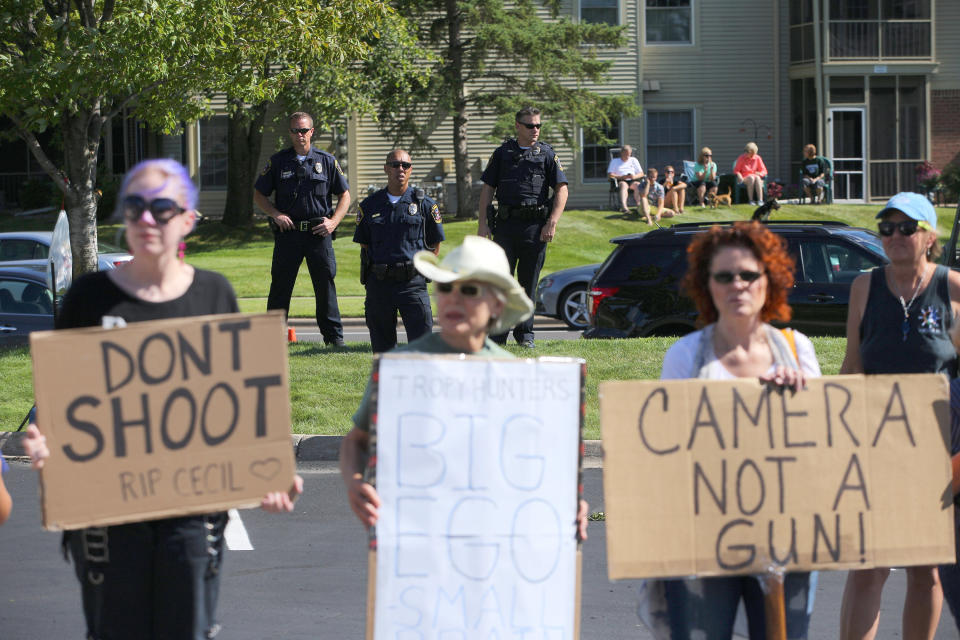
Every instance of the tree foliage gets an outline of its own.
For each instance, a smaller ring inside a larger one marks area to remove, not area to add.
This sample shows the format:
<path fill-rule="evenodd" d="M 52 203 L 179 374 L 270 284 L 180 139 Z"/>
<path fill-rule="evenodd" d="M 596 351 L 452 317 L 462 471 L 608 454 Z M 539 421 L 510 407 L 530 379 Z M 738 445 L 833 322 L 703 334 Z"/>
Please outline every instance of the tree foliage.
<path fill-rule="evenodd" d="M 579 125 L 590 138 L 604 140 L 603 131 L 617 117 L 637 113 L 636 96 L 598 92 L 612 63 L 597 56 L 600 47 L 611 48 L 625 45 L 624 27 L 574 22 L 561 14 L 558 0 L 518 0 L 509 4 L 501 0 L 397 0 L 401 14 L 419 17 L 419 37 L 425 48 L 442 53 L 426 86 L 403 100 L 384 104 L 379 114 L 382 130 L 393 139 L 414 149 L 430 147 L 429 135 L 442 120 L 452 117 L 454 126 L 453 143 L 458 185 L 458 212 L 473 211 L 475 204 L 469 199 L 471 180 L 468 160 L 466 127 L 470 112 L 499 114 L 498 122 L 487 138 L 496 140 L 513 134 L 513 115 L 521 106 L 536 105 L 545 114 L 544 139 L 562 137 L 568 146 L 575 147 L 574 127 Z"/>
<path fill-rule="evenodd" d="M 379 0 L 163 0 L 6 0 L 0 7 L 0 114 L 8 117 L 38 162 L 63 190 L 67 203 L 76 274 L 96 269 L 96 201 L 94 192 L 101 135 L 107 121 L 129 109 L 132 115 L 167 133 L 210 112 L 209 95 L 229 91 L 239 105 L 260 103 L 275 97 L 283 87 L 298 80 L 306 63 L 340 64 L 354 59 L 370 46 L 362 40 L 369 32 L 368 21 L 391 11 Z M 36 135 L 53 127 L 59 128 L 64 160 L 58 164 Z M 281 66 L 264 73 L 279 52 L 286 53 Z"/>
<path fill-rule="evenodd" d="M 306 111 L 312 115 L 317 132 L 338 127 L 344 131 L 347 117 L 354 114 L 375 115 L 381 104 L 394 98 L 394 91 L 407 92 L 426 83 L 426 76 L 418 55 L 416 37 L 408 22 L 386 4 L 371 5 L 362 20 L 351 24 L 355 38 L 352 45 L 337 58 L 320 56 L 298 50 L 272 52 L 269 61 L 264 61 L 258 71 L 266 76 L 278 69 L 297 69 L 296 76 L 286 81 L 270 99 L 281 106 L 276 118 L 283 119 L 293 111 Z M 228 92 L 230 107 L 230 168 L 228 194 L 223 220 L 231 226 L 246 226 L 252 222 L 252 185 L 263 139 L 263 128 L 267 107 L 266 98 Z M 269 146 L 286 146 L 289 141 L 285 135 L 278 140 L 266 140 Z M 349 9 L 356 12 L 356 6 L 352 2 Z"/>

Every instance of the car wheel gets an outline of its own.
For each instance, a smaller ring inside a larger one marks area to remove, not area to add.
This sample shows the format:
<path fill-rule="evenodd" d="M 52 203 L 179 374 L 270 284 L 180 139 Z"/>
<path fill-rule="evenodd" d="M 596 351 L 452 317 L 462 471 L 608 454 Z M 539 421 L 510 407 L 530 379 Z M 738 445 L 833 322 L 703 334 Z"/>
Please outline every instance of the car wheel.
<path fill-rule="evenodd" d="M 589 326 L 590 321 L 589 302 L 586 286 L 582 285 L 577 285 L 567 289 L 562 293 L 558 303 L 558 308 L 560 319 L 568 325 L 571 329 L 578 330 L 582 330 Z"/>

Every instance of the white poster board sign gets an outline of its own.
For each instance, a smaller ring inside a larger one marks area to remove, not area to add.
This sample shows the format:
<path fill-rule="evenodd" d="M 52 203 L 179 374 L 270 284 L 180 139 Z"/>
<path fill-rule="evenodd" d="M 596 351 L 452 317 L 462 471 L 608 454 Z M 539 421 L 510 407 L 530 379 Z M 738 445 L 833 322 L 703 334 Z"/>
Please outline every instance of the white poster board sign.
<path fill-rule="evenodd" d="M 496 360 L 392 353 L 380 359 L 375 430 L 376 483 L 382 502 L 376 533 L 377 562 L 374 625 L 374 638 L 381 640 L 403 638 L 463 640 L 518 637 L 574 640 L 577 548 L 575 528 L 579 473 L 582 360 Z"/>

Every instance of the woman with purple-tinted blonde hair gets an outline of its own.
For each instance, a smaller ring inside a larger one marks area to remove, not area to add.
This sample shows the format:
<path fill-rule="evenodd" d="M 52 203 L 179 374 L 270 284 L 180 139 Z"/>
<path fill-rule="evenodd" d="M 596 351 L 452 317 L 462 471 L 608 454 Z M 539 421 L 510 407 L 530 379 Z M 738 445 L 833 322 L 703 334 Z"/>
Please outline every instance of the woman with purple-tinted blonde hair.
<path fill-rule="evenodd" d="M 221 627 L 215 617 L 227 514 L 222 512 L 67 531 L 62 544 L 72 558 L 81 587 L 87 638 L 162 638 L 199 639 L 215 637 Z M 56 322 L 57 329 L 132 323 L 150 320 L 238 312 L 236 297 L 228 281 L 217 273 L 196 269 L 177 258 L 178 246 L 195 225 L 197 192 L 185 168 L 173 160 L 159 159 L 141 162 L 126 175 L 118 196 L 117 215 L 122 218 L 128 246 L 133 259 L 110 271 L 88 274 L 77 280 L 66 294 Z M 44 437 L 36 424 L 31 424 L 24 445 L 36 469 L 42 467 L 49 453 Z M 293 499 L 302 489 L 302 481 L 298 476 L 291 491 L 265 495 L 261 507 L 272 512 L 292 511 Z"/>

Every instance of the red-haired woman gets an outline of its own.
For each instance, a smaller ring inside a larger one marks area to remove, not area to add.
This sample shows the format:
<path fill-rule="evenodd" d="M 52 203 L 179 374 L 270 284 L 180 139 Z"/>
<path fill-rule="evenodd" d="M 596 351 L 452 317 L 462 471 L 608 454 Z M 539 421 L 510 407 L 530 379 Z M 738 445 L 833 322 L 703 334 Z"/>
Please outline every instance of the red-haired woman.
<path fill-rule="evenodd" d="M 767 324 L 772 320 L 787 322 L 792 315 L 786 299 L 793 284 L 794 262 L 785 249 L 784 241 L 758 222 L 740 222 L 728 227 L 716 226 L 693 240 L 688 250 L 689 267 L 683 285 L 698 307 L 701 330 L 680 338 L 665 354 L 661 379 L 701 378 L 710 379 L 759 378 L 762 382 L 800 390 L 807 378 L 821 375 L 811 340 L 797 332 L 785 333 Z M 766 639 L 763 597 L 760 581 L 751 575 L 692 579 L 650 580 L 642 588 L 641 612 L 658 638 L 681 639 L 732 637 L 734 620 L 741 598 L 746 608 L 751 640 Z M 816 584 L 815 573 L 791 573 L 786 576 L 784 587 L 788 638 L 806 638 Z"/>

